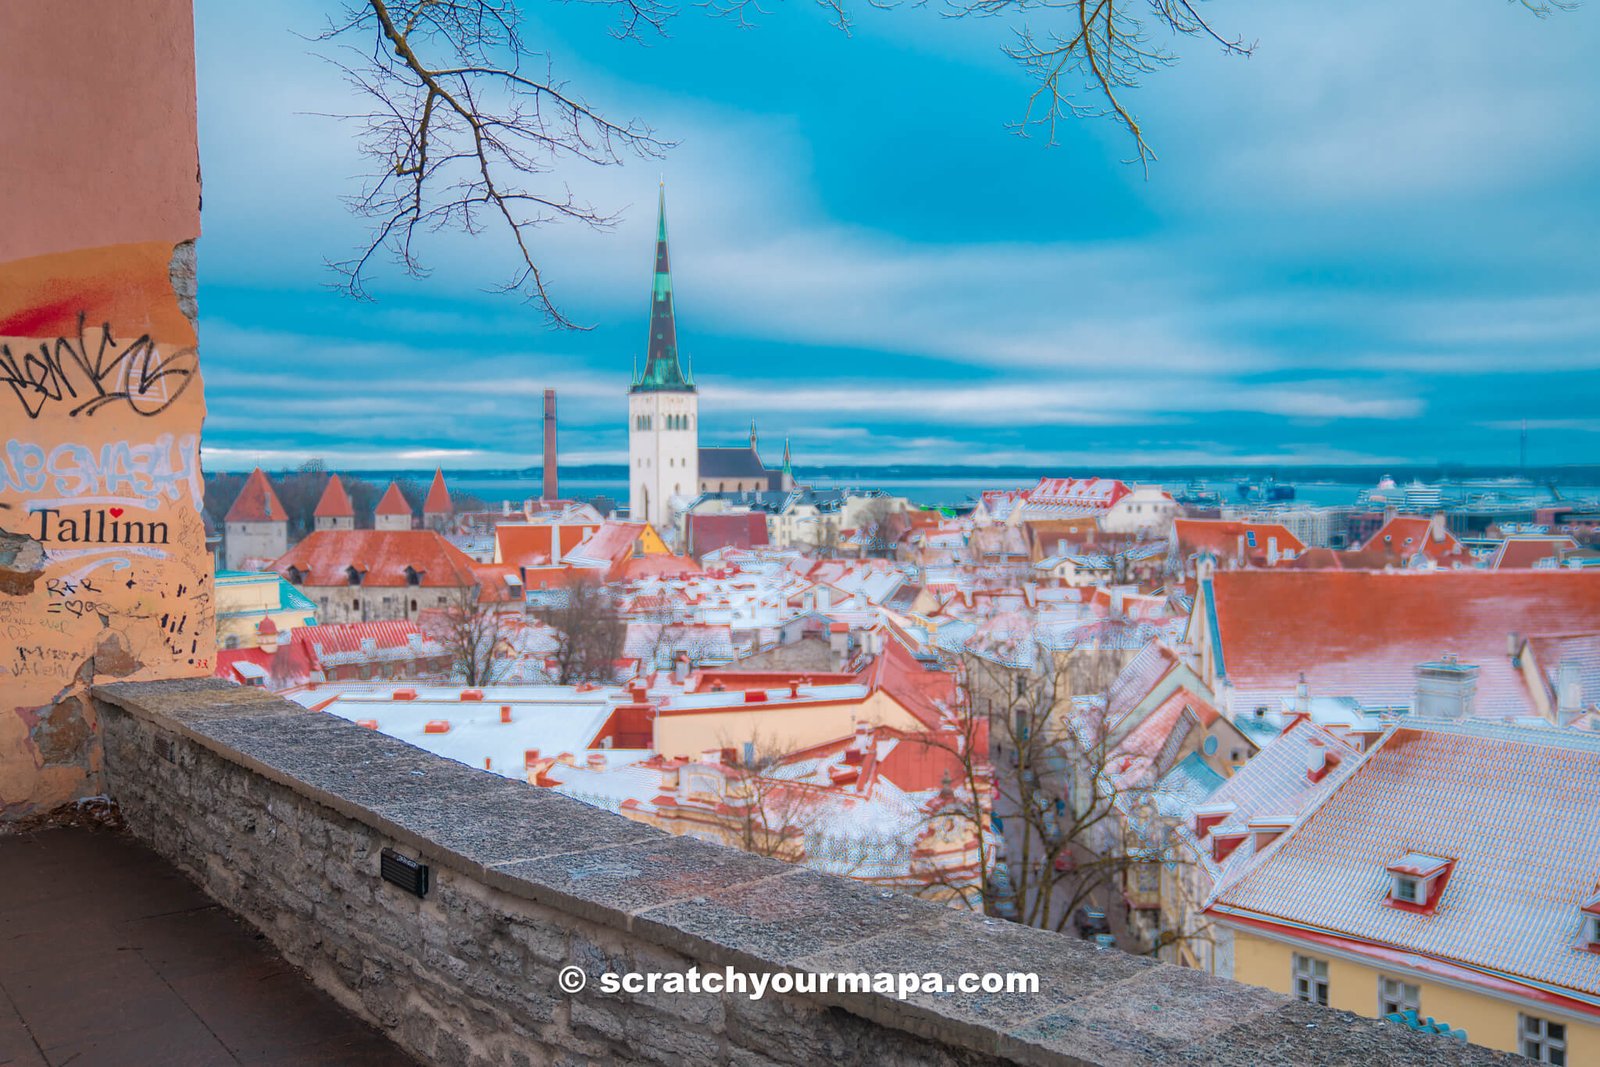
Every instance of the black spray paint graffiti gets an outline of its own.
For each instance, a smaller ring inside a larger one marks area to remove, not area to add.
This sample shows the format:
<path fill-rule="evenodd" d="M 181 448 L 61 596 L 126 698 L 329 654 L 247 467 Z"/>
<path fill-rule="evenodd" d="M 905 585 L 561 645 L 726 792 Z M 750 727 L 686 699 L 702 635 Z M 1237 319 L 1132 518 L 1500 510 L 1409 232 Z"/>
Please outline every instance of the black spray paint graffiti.
<path fill-rule="evenodd" d="M 163 356 L 147 333 L 119 347 L 108 323 L 103 326 L 99 342 L 92 354 L 86 335 L 86 315 L 80 312 L 76 338 L 61 337 L 40 343 L 36 349 L 14 353 L 10 345 L 0 344 L 0 380 L 11 387 L 30 419 L 37 419 L 48 403 L 70 403 L 69 416 L 92 415 L 109 404 L 124 402 L 139 415 L 152 416 L 161 413 L 181 396 L 198 370 L 197 351 L 191 346 Z"/>

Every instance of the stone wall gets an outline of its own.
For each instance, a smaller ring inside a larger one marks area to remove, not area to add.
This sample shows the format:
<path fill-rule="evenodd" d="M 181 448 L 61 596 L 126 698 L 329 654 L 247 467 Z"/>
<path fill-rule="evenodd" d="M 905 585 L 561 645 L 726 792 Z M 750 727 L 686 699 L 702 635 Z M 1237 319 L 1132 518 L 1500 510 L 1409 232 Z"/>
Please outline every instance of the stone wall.
<path fill-rule="evenodd" d="M 265 934 L 321 985 L 426 1062 L 445 1064 L 840 1064 L 1477 1063 L 1506 1062 L 1496 1054 L 1286 1000 L 1278 995 L 912 899 L 692 839 L 672 837 L 579 802 L 443 759 L 338 718 L 306 711 L 267 694 L 207 680 L 98 686 L 109 785 L 131 829 Z M 604 994 L 597 988 L 602 972 L 685 971 L 690 967 L 768 972 L 1034 972 L 1041 984 L 1034 994 L 770 994 L 758 1001 L 739 994 Z M 421 900 L 378 878 L 379 853 L 390 846 L 431 865 L 434 888 Z M 572 997 L 558 990 L 557 971 L 581 966 L 589 987 Z"/>
<path fill-rule="evenodd" d="M 204 543 L 199 438 L 205 412 L 195 333 L 195 239 L 199 234 L 199 184 L 191 0 L 77 0 L 62 2 L 0 2 L 0 335 L 0 822 L 35 816 L 101 790 L 98 728 L 87 686 L 96 679 L 206 675 L 213 667 L 212 561 Z"/>

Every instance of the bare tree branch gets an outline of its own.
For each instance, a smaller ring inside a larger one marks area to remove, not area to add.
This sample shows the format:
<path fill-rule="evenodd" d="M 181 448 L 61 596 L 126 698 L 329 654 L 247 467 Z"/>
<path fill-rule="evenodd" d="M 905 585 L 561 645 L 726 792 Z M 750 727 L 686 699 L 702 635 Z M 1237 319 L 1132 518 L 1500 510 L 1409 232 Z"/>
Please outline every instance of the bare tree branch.
<path fill-rule="evenodd" d="M 617 218 L 578 198 L 553 173 L 571 163 L 611 166 L 630 156 L 659 156 L 669 145 L 639 121 L 614 121 L 568 90 L 544 61 L 541 74 L 529 74 L 541 58 L 526 45 L 519 32 L 520 16 L 512 0 L 350 0 L 340 21 L 331 22 L 316 40 L 367 38 L 355 62 L 336 61 L 358 93 L 373 103 L 366 113 L 339 116 L 358 123 L 360 150 L 377 165 L 358 194 L 345 198 L 352 212 L 371 221 L 368 242 L 350 258 L 331 263 L 348 295 L 365 298 L 374 258 L 385 252 L 415 278 L 429 274 L 421 249 L 423 236 L 451 230 L 477 236 L 493 228 L 509 239 L 515 266 L 500 290 L 519 293 L 559 328 L 577 325 L 558 309 L 540 266 L 534 232 L 542 224 L 572 220 L 598 229 L 612 226 Z M 653 0 L 598 0 L 620 8 L 619 36 L 635 36 L 644 27 L 658 32 L 672 9 Z"/>

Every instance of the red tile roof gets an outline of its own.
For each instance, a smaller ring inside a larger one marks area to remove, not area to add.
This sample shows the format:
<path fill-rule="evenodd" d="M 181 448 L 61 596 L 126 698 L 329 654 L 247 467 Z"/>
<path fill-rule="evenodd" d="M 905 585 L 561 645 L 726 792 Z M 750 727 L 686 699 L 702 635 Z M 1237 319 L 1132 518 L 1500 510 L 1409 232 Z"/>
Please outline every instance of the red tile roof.
<path fill-rule="evenodd" d="M 271 565 L 274 571 L 287 576 L 292 568 L 300 573 L 300 584 L 310 586 L 348 585 L 348 568 L 353 567 L 362 574 L 362 586 L 396 587 L 409 585 L 407 567 L 419 574 L 419 585 L 430 588 L 471 587 L 477 585 L 471 559 L 435 531 L 323 530 L 314 532 Z"/>
<path fill-rule="evenodd" d="M 1547 559 L 1559 559 L 1561 549 L 1575 549 L 1579 547 L 1578 543 L 1570 537 L 1523 537 L 1507 537 L 1496 551 L 1491 564 L 1494 569 L 1530 568 L 1540 561 Z"/>
<path fill-rule="evenodd" d="M 1297 554 L 1305 549 L 1305 544 L 1282 524 L 1244 522 L 1240 521 L 1178 518 L 1174 522 L 1174 535 L 1177 540 L 1180 555 L 1186 559 L 1202 551 L 1209 551 L 1220 560 L 1248 560 L 1265 562 L 1274 538 L 1280 556 L 1290 552 Z"/>
<path fill-rule="evenodd" d="M 571 524 L 549 523 L 501 523 L 494 528 L 496 543 L 495 561 L 522 566 L 547 566 L 555 563 L 599 527 L 600 523 Z"/>
<path fill-rule="evenodd" d="M 276 521 L 287 522 L 287 514 L 267 475 L 258 467 L 252 471 L 225 517 L 225 522 L 263 522 Z"/>
<path fill-rule="evenodd" d="M 1299 571 L 1275 569 L 1219 572 L 1212 583 L 1216 624 L 1223 645 L 1223 672 L 1241 692 L 1292 694 L 1302 669 L 1314 694 L 1356 697 L 1364 702 L 1409 704 L 1415 689 L 1414 666 L 1453 652 L 1462 663 L 1479 665 L 1477 704 L 1480 715 L 1527 714 L 1527 696 L 1507 649 L 1508 634 L 1571 633 L 1593 630 L 1600 615 L 1600 571 L 1433 571 L 1425 572 Z"/>
<path fill-rule="evenodd" d="M 763 514 L 753 512 L 745 514 L 692 514 L 687 517 L 687 530 L 688 554 L 698 559 L 711 552 L 721 548 L 745 549 L 768 545 L 766 519 Z"/>
<path fill-rule="evenodd" d="M 1362 546 L 1368 551 L 1379 550 L 1403 560 L 1421 553 L 1434 562 L 1458 562 L 1469 565 L 1474 561 L 1454 535 L 1444 528 L 1442 515 L 1437 520 L 1422 516 L 1394 516 Z"/>
<path fill-rule="evenodd" d="M 415 622 L 407 620 L 382 620 L 355 623 L 321 624 L 294 628 L 290 635 L 290 641 L 304 646 L 319 657 L 330 657 L 382 650 L 405 649 L 411 647 L 413 636 L 421 638 L 422 632 Z"/>
<path fill-rule="evenodd" d="M 631 581 L 649 577 L 666 578 L 688 578 L 705 573 L 693 558 L 666 554 L 656 554 L 633 558 L 625 559 L 613 573 L 613 578 Z"/>
<path fill-rule="evenodd" d="M 384 495 L 375 509 L 375 515 L 404 515 L 409 517 L 413 515 L 413 511 L 400 489 L 397 482 L 391 481 Z"/>
<path fill-rule="evenodd" d="M 436 472 L 431 484 L 423 505 L 423 511 L 424 515 L 435 514 L 450 514 L 453 510 L 451 498 L 442 473 L 442 468 L 436 468 Z"/>
<path fill-rule="evenodd" d="M 354 517 L 353 504 L 338 475 L 334 473 L 329 481 L 314 512 L 314 517 L 322 518 L 343 517 Z"/>

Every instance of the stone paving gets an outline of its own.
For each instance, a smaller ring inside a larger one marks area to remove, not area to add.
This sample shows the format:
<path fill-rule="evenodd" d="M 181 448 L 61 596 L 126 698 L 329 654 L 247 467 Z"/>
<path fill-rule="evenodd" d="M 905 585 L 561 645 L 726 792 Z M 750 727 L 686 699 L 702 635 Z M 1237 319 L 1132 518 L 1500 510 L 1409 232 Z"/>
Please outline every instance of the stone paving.
<path fill-rule="evenodd" d="M 4 1067 L 204 1067 L 246 1064 L 280 1067 L 409 1065 L 414 1062 L 370 1026 L 341 1008 L 280 957 L 260 934 L 231 916 L 170 865 L 126 833 L 82 829 L 55 829 L 0 837 L 0 1064 Z"/>

